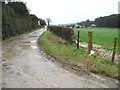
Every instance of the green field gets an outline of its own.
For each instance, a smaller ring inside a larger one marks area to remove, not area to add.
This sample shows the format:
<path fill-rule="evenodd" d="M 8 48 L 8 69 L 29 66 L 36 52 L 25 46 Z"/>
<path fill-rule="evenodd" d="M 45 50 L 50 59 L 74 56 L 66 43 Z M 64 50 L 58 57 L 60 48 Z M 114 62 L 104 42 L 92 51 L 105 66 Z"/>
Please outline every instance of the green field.
<path fill-rule="evenodd" d="M 83 49 L 82 48 L 78 49 L 75 48 L 77 47 L 72 44 L 66 44 L 63 39 L 62 41 L 59 37 L 58 37 L 52 34 L 51 32 L 47 31 L 39 37 L 38 41 L 44 52 L 45 52 L 54 58 L 58 61 L 62 63 L 65 63 L 66 66 L 70 64 L 74 65 L 73 66 L 73 67 L 79 64 L 82 65 L 80 64 L 84 65 L 82 66 L 83 68 L 87 68 L 87 72 L 88 71 L 95 73 L 101 74 L 114 78 L 119 78 L 120 80 L 120 75 L 118 74 L 118 70 L 120 67 L 120 65 L 116 64 L 115 63 L 103 58 L 102 57 L 98 55 L 94 55 L 89 57 L 87 56 L 87 52 Z M 81 67 L 80 65 L 79 69 L 81 69 Z"/>
<path fill-rule="evenodd" d="M 118 29 L 116 28 L 78 28 L 74 29 L 74 39 L 77 39 L 77 34 L 79 30 L 80 32 L 80 41 L 83 42 L 87 42 L 88 40 L 88 31 L 92 31 L 93 33 L 93 43 L 101 45 L 105 47 L 106 49 L 111 50 L 113 46 L 114 42 L 114 38 L 117 37 L 118 37 Z"/>

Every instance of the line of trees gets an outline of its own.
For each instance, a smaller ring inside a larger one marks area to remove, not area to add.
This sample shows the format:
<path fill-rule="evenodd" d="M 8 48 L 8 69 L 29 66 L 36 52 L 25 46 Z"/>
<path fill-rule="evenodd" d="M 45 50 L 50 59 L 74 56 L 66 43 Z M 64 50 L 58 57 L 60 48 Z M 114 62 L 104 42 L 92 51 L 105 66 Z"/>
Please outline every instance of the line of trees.
<path fill-rule="evenodd" d="M 116 28 L 120 28 L 120 22 L 119 24 L 120 18 L 119 19 L 120 15 L 120 14 L 113 14 L 113 15 L 101 17 L 95 19 L 95 24 L 99 27 L 109 27 Z"/>
<path fill-rule="evenodd" d="M 89 19 L 85 21 L 80 22 L 76 23 L 82 27 L 86 27 L 86 28 L 91 26 L 93 24 L 97 26 L 95 27 L 105 27 L 116 28 L 120 28 L 120 17 L 119 19 L 120 15 L 120 14 L 114 14 L 112 15 L 101 17 L 96 18 L 94 21 L 90 21 Z"/>
<path fill-rule="evenodd" d="M 8 2 L 8 4 L 5 4 L 5 2 L 2 2 L 2 38 L 3 40 L 10 37 L 18 35 L 31 30 L 40 26 L 41 24 L 42 26 L 46 25 L 46 24 L 45 20 L 41 19 L 39 19 L 36 15 L 30 14 L 29 15 L 29 11 L 28 11 L 26 6 L 25 3 L 21 2 Z M 40 24 L 39 26 L 38 22 L 39 20 Z"/>

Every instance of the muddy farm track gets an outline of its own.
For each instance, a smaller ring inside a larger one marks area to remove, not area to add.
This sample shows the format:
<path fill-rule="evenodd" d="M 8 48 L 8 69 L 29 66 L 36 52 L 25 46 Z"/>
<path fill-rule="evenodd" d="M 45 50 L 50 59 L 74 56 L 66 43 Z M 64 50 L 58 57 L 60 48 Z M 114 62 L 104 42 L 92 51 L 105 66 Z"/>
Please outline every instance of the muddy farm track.
<path fill-rule="evenodd" d="M 39 36 L 40 35 L 45 31 L 44 27 L 43 29 L 38 30 L 31 33 L 25 34 L 3 41 L 3 49 L 2 56 L 3 54 L 2 63 L 2 87 L 7 88 L 113 88 L 117 87 L 117 80 L 112 79 L 105 77 L 100 76 L 92 74 L 91 75 L 83 74 L 80 76 L 74 73 L 69 70 L 64 69 L 61 65 L 55 62 L 51 62 L 53 61 L 49 59 L 51 58 L 47 58 L 47 56 L 39 47 L 37 43 L 37 40 Z"/>

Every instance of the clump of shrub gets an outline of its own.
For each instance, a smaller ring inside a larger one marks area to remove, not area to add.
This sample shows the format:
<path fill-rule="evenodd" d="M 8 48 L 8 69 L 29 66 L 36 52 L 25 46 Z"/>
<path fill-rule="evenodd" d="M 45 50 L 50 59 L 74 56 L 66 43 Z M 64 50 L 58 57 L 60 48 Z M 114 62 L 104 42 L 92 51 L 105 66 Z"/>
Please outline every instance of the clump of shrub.
<path fill-rule="evenodd" d="M 54 26 L 50 26 L 48 27 L 51 32 L 59 37 L 60 37 L 66 40 L 67 42 L 72 43 L 73 37 L 73 33 L 74 35 L 73 29 L 68 28 L 68 27 Z"/>

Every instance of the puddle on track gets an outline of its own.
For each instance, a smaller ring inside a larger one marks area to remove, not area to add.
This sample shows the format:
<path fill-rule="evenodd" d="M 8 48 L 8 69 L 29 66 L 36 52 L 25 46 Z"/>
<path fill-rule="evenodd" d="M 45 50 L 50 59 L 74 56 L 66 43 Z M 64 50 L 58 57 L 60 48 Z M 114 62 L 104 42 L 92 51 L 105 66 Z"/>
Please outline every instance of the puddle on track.
<path fill-rule="evenodd" d="M 24 41 L 26 42 L 21 42 L 24 43 L 32 43 L 29 41 Z"/>
<path fill-rule="evenodd" d="M 37 36 L 28 36 L 31 37 L 39 37 Z"/>
<path fill-rule="evenodd" d="M 36 43 L 38 41 L 35 40 L 31 41 L 25 41 L 21 43 L 29 43 L 27 44 L 32 43 Z"/>
<path fill-rule="evenodd" d="M 17 54 L 11 50 L 9 50 L 5 52 L 1 55 L 5 58 L 11 58 L 15 56 Z"/>
<path fill-rule="evenodd" d="M 35 40 L 33 41 L 30 42 L 33 43 L 38 42 Z"/>
<path fill-rule="evenodd" d="M 21 45 L 19 46 L 23 49 L 31 49 L 31 46 L 29 45 Z"/>
<path fill-rule="evenodd" d="M 37 49 L 37 46 L 31 45 L 23 45 L 25 44 L 19 46 L 23 49 L 29 50 L 27 49 Z"/>
<path fill-rule="evenodd" d="M 37 46 L 31 46 L 32 49 L 37 49 Z"/>

